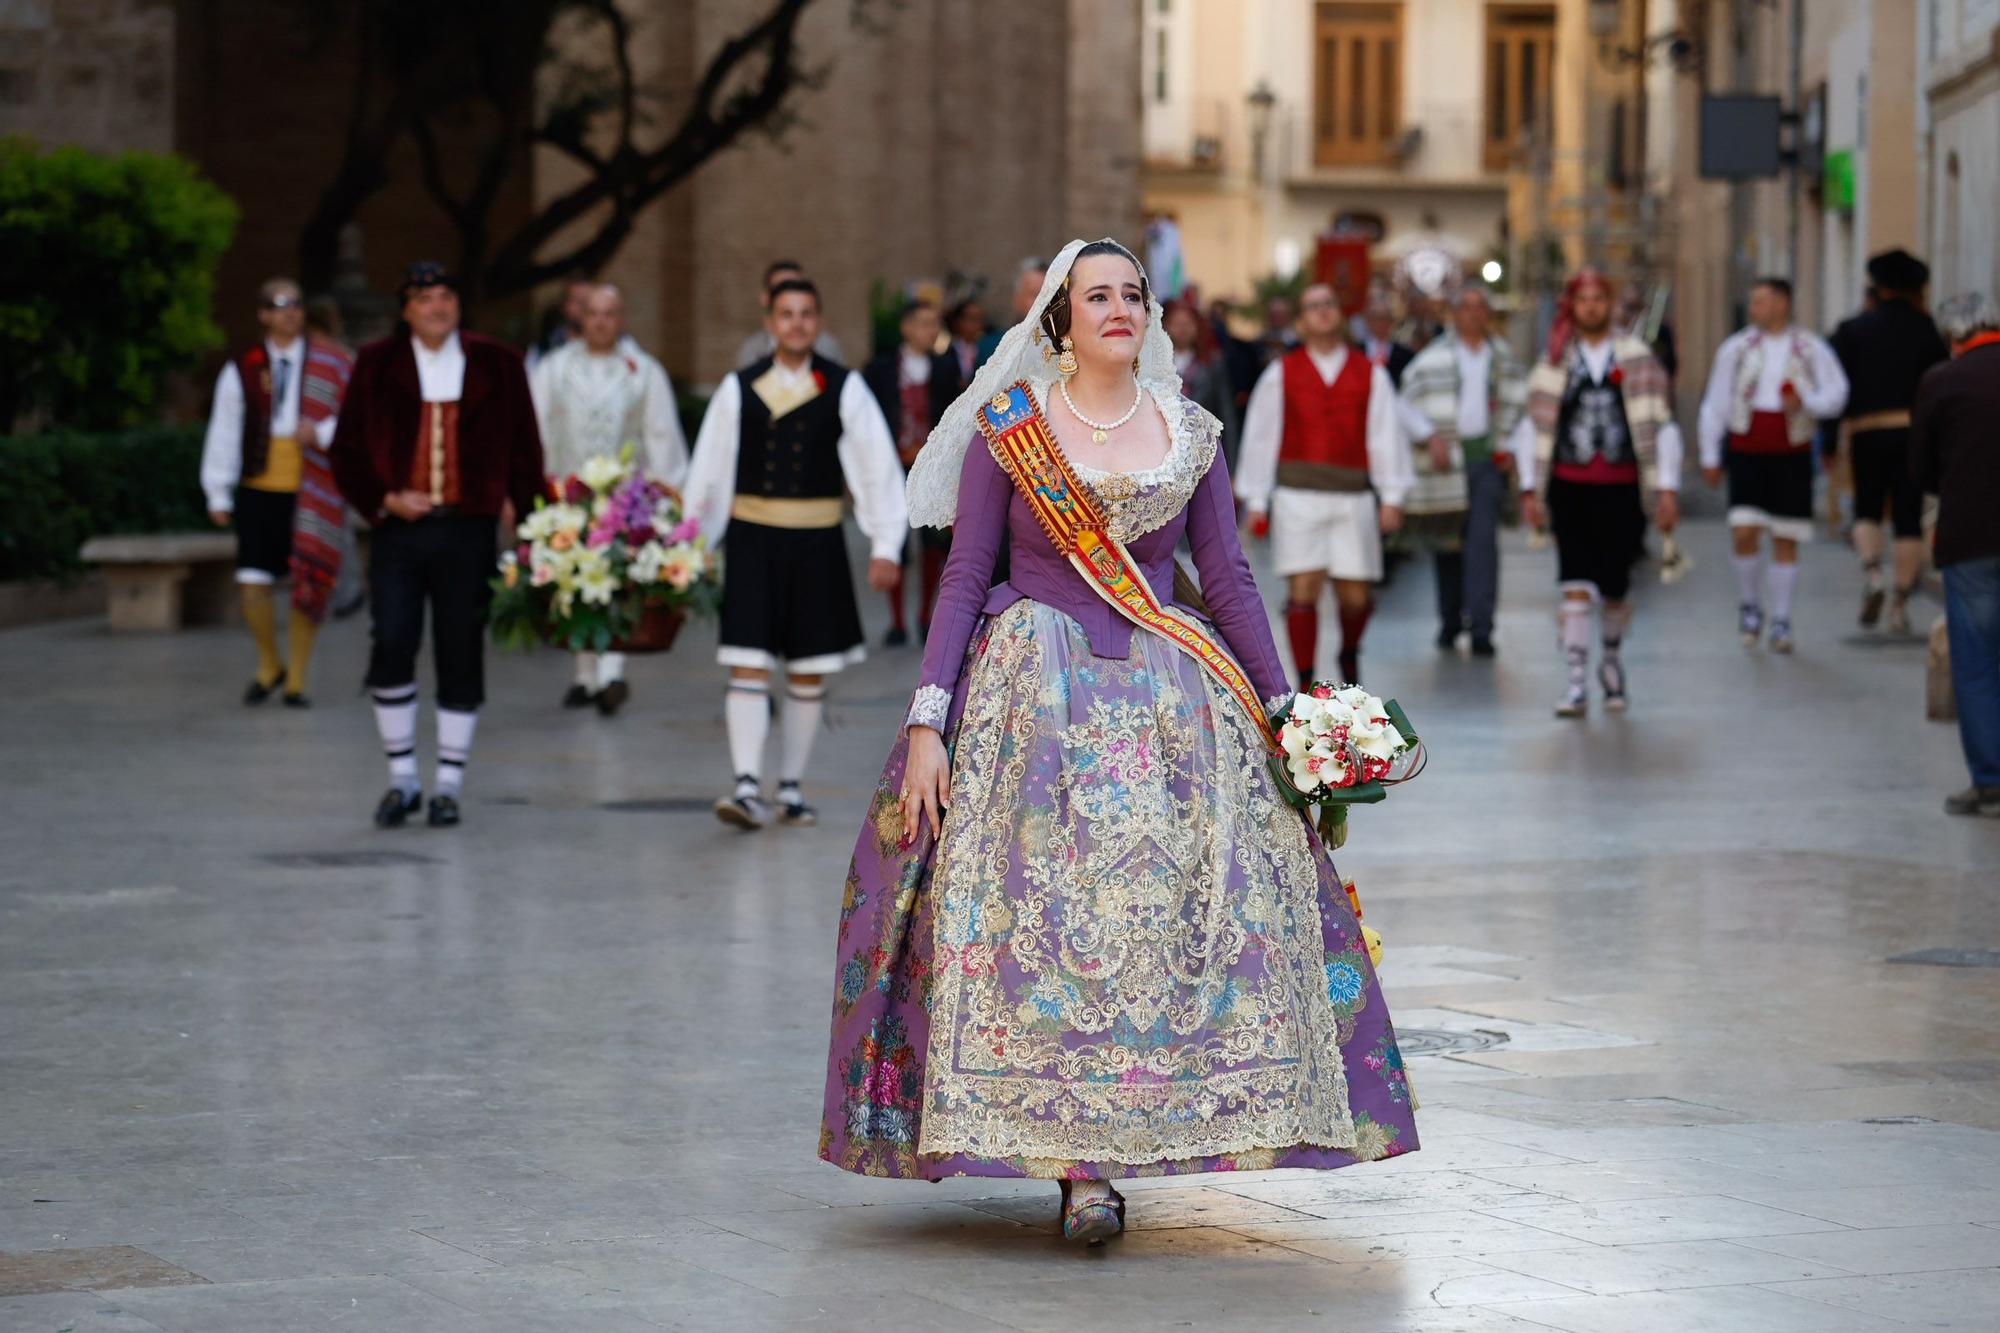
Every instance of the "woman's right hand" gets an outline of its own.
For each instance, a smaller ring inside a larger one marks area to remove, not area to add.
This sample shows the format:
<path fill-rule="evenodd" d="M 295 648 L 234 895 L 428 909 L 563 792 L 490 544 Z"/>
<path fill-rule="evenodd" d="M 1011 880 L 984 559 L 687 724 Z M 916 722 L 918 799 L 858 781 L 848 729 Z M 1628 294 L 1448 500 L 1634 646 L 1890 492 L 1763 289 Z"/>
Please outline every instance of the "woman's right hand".
<path fill-rule="evenodd" d="M 933 837 L 940 833 L 944 813 L 950 806 L 950 777 L 948 756 L 940 732 L 928 726 L 913 725 L 908 728 L 908 747 L 901 799 L 904 843 L 912 842 L 918 832 L 920 815 L 928 818 Z"/>

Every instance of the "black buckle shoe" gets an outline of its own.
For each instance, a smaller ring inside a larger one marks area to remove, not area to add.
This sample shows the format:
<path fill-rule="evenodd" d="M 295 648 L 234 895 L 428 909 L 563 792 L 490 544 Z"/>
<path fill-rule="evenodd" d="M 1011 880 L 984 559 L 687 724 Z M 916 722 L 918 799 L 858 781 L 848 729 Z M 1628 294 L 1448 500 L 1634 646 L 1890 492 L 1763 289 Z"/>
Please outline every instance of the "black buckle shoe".
<path fill-rule="evenodd" d="M 582 708 L 591 706 L 596 700 L 595 692 L 588 687 L 581 684 L 572 684 L 564 694 L 561 703 L 564 708 Z"/>
<path fill-rule="evenodd" d="M 1476 658 L 1490 659 L 1496 656 L 1496 648 L 1491 637 L 1472 637 L 1470 649 L 1472 656 Z"/>
<path fill-rule="evenodd" d="M 817 824 L 817 814 L 815 809 L 804 802 L 799 784 L 793 783 L 781 783 L 778 789 L 778 798 L 780 817 L 785 824 L 798 827 L 811 827 Z"/>
<path fill-rule="evenodd" d="M 885 648 L 892 649 L 904 647 L 909 643 L 909 633 L 905 628 L 892 627 L 885 633 L 883 643 Z"/>
<path fill-rule="evenodd" d="M 401 827 L 410 815 L 418 810 L 422 802 L 421 791 L 406 792 L 400 788 L 392 787 L 382 797 L 374 813 L 373 820 L 376 826 L 384 829 Z"/>
<path fill-rule="evenodd" d="M 455 797 L 440 794 L 431 798 L 427 813 L 427 821 L 430 827 L 455 827 L 462 821 L 459 804 Z"/>
<path fill-rule="evenodd" d="M 310 697 L 304 694 L 286 691 L 282 697 L 282 704 L 287 708 L 302 709 L 309 708 L 313 705 Z"/>
<path fill-rule="evenodd" d="M 243 696 L 243 704 L 251 706 L 262 704 L 279 689 L 284 677 L 280 676 L 267 685 L 253 678 L 245 690 Z"/>
<path fill-rule="evenodd" d="M 595 700 L 599 713 L 604 716 L 612 716 L 628 701 L 631 693 L 630 688 L 624 680 L 618 679 L 603 687 L 598 693 Z"/>

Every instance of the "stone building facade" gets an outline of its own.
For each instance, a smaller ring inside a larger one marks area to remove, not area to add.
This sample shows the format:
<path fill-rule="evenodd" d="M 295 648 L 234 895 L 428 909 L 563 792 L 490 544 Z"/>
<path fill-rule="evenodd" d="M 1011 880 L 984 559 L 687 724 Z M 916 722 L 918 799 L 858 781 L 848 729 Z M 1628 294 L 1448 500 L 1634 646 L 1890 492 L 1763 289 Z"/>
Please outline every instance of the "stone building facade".
<path fill-rule="evenodd" d="M 1004 318 L 1013 268 L 1023 256 L 1050 253 L 1074 234 L 1140 240 L 1139 0 L 924 0 L 816 0 L 801 26 L 805 64 L 824 78 L 793 100 L 794 123 L 777 139 L 751 134 L 641 213 L 636 230 L 601 275 L 627 287 L 633 332 L 684 382 L 709 383 L 729 370 L 735 348 L 757 323 L 757 285 L 764 265 L 777 256 L 800 259 L 824 288 L 830 325 L 857 359 L 868 350 L 870 289 L 963 270 L 991 278 L 993 313 Z M 51 143 L 182 152 L 239 202 L 244 220 L 219 276 L 216 315 L 233 339 L 254 333 L 254 288 L 267 275 L 297 270 L 299 232 L 338 165 L 359 64 L 347 5 L 296 0 L 0 0 L 0 130 Z M 653 91 L 663 132 L 713 51 L 758 11 L 744 0 L 624 0 L 637 66 Z M 416 156 L 405 142 L 358 217 L 368 285 L 388 291 L 409 258 L 455 256 L 456 235 L 421 187 Z M 555 152 L 523 147 L 494 216 L 501 233 L 574 181 Z M 525 337 L 550 291 L 481 308 L 479 326 L 505 336 Z M 446 158 L 469 141 L 476 128 L 441 127 Z"/>

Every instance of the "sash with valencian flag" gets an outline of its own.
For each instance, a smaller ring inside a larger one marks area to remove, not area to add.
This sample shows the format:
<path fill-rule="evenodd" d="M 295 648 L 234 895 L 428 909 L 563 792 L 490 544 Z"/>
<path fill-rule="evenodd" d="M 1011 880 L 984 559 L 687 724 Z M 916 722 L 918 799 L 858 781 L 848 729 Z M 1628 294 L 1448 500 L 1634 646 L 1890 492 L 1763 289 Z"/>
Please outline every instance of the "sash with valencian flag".
<path fill-rule="evenodd" d="M 1018 381 L 978 409 L 977 422 L 991 449 L 1053 544 L 1082 575 L 1090 588 L 1129 621 L 1164 638 L 1196 660 L 1239 704 L 1266 746 L 1275 749 L 1275 740 L 1262 703 L 1241 667 L 1191 619 L 1156 597 L 1123 544 L 1109 535 L 1107 518 L 1063 454 L 1025 381 Z"/>

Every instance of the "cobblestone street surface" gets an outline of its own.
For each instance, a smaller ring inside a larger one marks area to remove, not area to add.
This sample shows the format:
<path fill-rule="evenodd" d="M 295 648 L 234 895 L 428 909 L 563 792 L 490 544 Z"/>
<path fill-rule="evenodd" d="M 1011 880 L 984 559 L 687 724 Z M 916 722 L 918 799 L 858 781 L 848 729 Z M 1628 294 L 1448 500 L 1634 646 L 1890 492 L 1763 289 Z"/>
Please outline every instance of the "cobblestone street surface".
<path fill-rule="evenodd" d="M 240 629 L 113 638 L 98 620 L 0 632 L 0 806 L 0 1329 L 110 1333 L 354 1330 L 1309 1329 L 1340 1333 L 1806 1333 L 2000 1325 L 2000 968 L 1895 960 L 1930 949 L 1973 963 L 2000 946 L 2000 820 L 1946 818 L 1940 799 L 1966 782 L 1955 729 L 1923 721 L 1923 645 L 1855 630 L 1852 559 L 1825 542 L 1807 550 L 1793 658 L 1741 649 L 1723 529 L 1692 524 L 1693 574 L 1667 588 L 1647 569 L 1628 650 L 1632 711 L 1557 723 L 1552 558 L 1509 538 L 1496 663 L 1436 651 L 1427 567 L 1399 570 L 1362 660 L 1369 687 L 1401 700 L 1430 745 L 1430 770 L 1384 805 L 1360 810 L 1341 860 L 1388 945 L 1383 977 L 1421 1099 L 1421 1153 L 1354 1169 L 1136 1181 L 1129 1234 L 1093 1252 L 1060 1241 L 1053 1185 L 986 1179 L 928 1185 L 848 1177 L 815 1159 L 837 913 L 851 842 L 916 675 L 916 650 L 883 651 L 838 680 L 809 790 L 821 827 L 735 834 L 708 812 L 728 779 L 712 628 L 694 626 L 670 655 L 632 661 L 633 702 L 615 721 L 560 707 L 567 659 L 493 655 L 460 829 L 371 829 L 382 764 L 359 682 L 366 617 L 328 628 L 310 712 L 239 705 L 252 655 Z"/>

